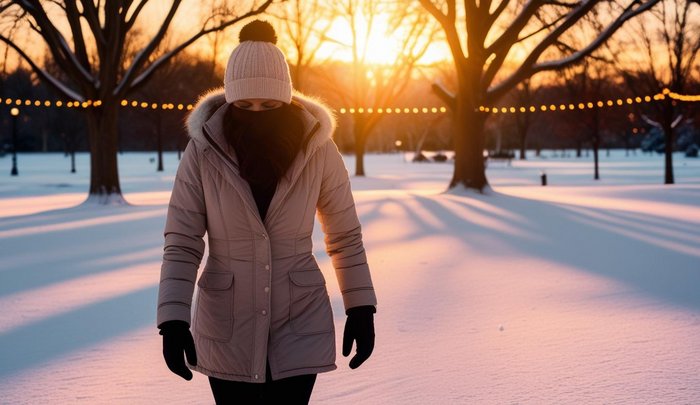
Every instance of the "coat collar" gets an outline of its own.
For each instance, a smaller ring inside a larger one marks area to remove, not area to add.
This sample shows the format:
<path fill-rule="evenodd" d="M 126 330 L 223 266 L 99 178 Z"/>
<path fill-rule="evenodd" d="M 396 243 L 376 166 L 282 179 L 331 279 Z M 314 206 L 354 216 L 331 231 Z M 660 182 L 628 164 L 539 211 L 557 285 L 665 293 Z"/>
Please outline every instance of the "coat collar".
<path fill-rule="evenodd" d="M 200 142 L 216 147 L 230 155 L 235 161 L 235 154 L 226 141 L 222 129 L 222 122 L 225 111 L 227 105 L 223 88 L 218 88 L 203 95 L 187 119 L 187 128 L 189 137 Z M 314 131 L 306 149 L 307 154 L 311 153 L 328 139 L 330 139 L 336 127 L 336 121 L 334 115 L 330 109 L 317 99 L 295 92 L 292 99 L 303 106 L 304 121 L 307 135 Z M 207 134 L 204 133 L 206 127 Z M 209 135 L 209 140 L 206 135 Z"/>
<path fill-rule="evenodd" d="M 223 89 L 217 89 L 202 96 L 187 120 L 188 137 L 213 149 L 225 167 L 219 167 L 225 178 L 234 185 L 247 205 L 249 210 L 263 223 L 259 216 L 252 193 L 246 181 L 241 178 L 238 169 L 237 158 L 234 151 L 227 142 L 223 133 L 223 119 L 227 106 Z M 331 110 L 319 101 L 295 92 L 292 98 L 303 106 L 305 137 L 309 137 L 304 153 L 298 154 L 290 166 L 286 174 L 280 181 L 270 204 L 265 222 L 272 219 L 281 203 L 292 188 L 308 162 L 313 155 L 325 142 L 331 138 L 336 126 L 335 118 Z"/>

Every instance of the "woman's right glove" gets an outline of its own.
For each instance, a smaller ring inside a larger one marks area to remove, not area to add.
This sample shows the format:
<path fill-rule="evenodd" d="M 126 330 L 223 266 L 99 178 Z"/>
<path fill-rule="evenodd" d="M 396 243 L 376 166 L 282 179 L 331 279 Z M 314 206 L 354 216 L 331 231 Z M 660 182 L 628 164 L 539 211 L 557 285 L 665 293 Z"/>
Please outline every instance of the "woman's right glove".
<path fill-rule="evenodd" d="M 185 364 L 183 353 L 186 357 L 189 364 L 197 366 L 197 358 L 195 348 L 194 341 L 187 322 L 179 320 L 172 321 L 167 321 L 158 326 L 160 330 L 159 334 L 163 336 L 163 355 L 168 368 L 174 373 L 189 381 L 193 377 L 192 373 Z"/>
<path fill-rule="evenodd" d="M 374 318 L 373 314 L 376 313 L 376 308 L 371 304 L 366 306 L 353 307 L 345 311 L 347 316 L 344 330 L 342 354 L 346 357 L 350 355 L 354 340 L 356 343 L 356 354 L 350 361 L 349 365 L 351 369 L 355 369 L 370 357 L 374 347 L 375 341 Z"/>

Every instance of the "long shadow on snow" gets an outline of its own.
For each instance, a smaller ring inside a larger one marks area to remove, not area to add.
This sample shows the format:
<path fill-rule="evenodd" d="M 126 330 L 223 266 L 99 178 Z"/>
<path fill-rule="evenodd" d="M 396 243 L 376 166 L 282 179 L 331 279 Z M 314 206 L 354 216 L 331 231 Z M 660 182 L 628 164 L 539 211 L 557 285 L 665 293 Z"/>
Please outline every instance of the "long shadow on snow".
<path fill-rule="evenodd" d="M 531 200 L 495 193 L 490 196 L 457 197 L 448 195 L 430 197 L 416 196 L 415 200 L 441 220 L 447 232 L 459 236 L 470 249 L 495 256 L 503 254 L 504 245 L 526 256 L 535 256 L 547 261 L 555 261 L 582 271 L 591 272 L 623 282 L 635 291 L 669 303 L 700 310 L 700 294 L 696 293 L 700 281 L 700 273 L 697 269 L 698 256 L 687 250 L 697 249 L 700 231 L 690 231 L 667 220 L 619 211 L 577 207 Z M 507 220 L 515 232 L 504 232 L 488 225 L 489 221 L 475 221 L 460 215 L 446 206 L 452 203 L 464 207 L 466 211 L 490 220 L 505 221 L 496 211 L 471 205 L 470 198 L 492 207 L 520 216 L 521 220 Z M 440 268 L 429 271 L 431 288 L 439 294 Z M 441 233 L 433 226 L 417 221 L 416 225 L 427 235 Z M 536 217 L 524 219 L 525 213 L 534 213 Z M 657 228 L 658 223 L 669 223 L 669 227 Z M 677 264 L 676 268 L 669 268 L 669 263 Z M 441 271 L 458 271 L 458 267 Z M 450 277 L 443 277 L 444 282 L 449 282 Z M 667 235 L 670 228 L 675 235 Z"/>
<path fill-rule="evenodd" d="M 11 232 L 33 227 L 33 223 L 45 216 L 51 218 L 50 228 L 53 224 L 67 225 L 78 224 L 73 228 L 43 231 L 39 228 L 26 235 L 9 236 L 2 239 L 0 254 L 3 258 L 0 274 L 0 297 L 10 294 L 41 287 L 86 276 L 124 268 L 131 265 L 160 261 L 162 257 L 163 230 L 166 216 L 154 211 L 161 211 L 162 207 L 147 207 L 135 206 L 109 210 L 80 211 L 74 207 L 63 210 L 56 210 L 24 217 L 25 221 L 17 222 L 17 216 L 8 227 L 0 220 L 2 231 Z M 122 215 L 130 213 L 138 214 L 132 219 L 125 217 L 111 223 L 99 224 L 99 219 L 108 219 L 110 215 Z M 154 268 L 154 280 L 158 280 L 159 268 Z M 95 224 L 86 226 L 80 224 L 95 219 Z"/>
<path fill-rule="evenodd" d="M 155 314 L 157 287 L 148 287 L 66 313 L 18 328 L 4 334 L 0 334 L 0 378 L 13 374 L 25 369 L 37 366 L 76 350 L 84 350 L 87 346 L 114 339 L 119 336 L 153 323 L 155 331 Z"/>

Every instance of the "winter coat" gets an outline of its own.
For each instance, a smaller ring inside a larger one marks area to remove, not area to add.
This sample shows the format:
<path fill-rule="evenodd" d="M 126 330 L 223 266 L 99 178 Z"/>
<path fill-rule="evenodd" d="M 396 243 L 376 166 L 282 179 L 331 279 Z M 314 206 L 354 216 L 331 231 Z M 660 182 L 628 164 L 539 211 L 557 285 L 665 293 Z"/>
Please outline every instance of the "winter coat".
<path fill-rule="evenodd" d="M 316 213 L 325 234 L 326 250 L 331 259 L 346 308 L 377 304 L 363 245 L 360 225 L 356 212 L 347 171 L 331 136 L 335 128 L 334 118 L 322 104 L 298 94 L 293 98 L 303 106 L 307 146 L 299 153 L 286 174 L 279 182 L 264 221 L 260 217 L 248 183 L 239 175 L 235 153 L 225 140 L 221 124 L 226 108 L 223 91 L 219 90 L 202 98 L 188 119 L 189 141 L 178 168 L 169 205 L 164 233 L 165 239 L 158 298 L 157 324 L 172 320 L 182 320 L 190 323 L 199 362 L 191 368 L 209 376 L 228 380 L 263 383 L 268 360 L 273 380 L 298 375 L 330 371 L 336 369 L 334 320 L 324 278 L 312 253 L 312 232 Z M 206 232 L 208 243 L 208 257 L 200 278 L 196 275 L 206 248 L 203 239 Z"/>

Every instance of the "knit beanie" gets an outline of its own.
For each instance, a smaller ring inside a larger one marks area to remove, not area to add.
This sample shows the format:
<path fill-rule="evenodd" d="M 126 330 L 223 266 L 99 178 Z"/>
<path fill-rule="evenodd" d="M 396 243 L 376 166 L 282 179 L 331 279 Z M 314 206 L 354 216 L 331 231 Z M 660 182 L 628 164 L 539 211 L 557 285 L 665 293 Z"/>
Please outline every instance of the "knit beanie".
<path fill-rule="evenodd" d="M 276 34 L 272 25 L 265 21 L 255 20 L 245 25 L 239 33 L 239 44 L 230 55 L 224 76 L 225 97 L 227 104 L 243 99 L 268 99 L 277 100 L 289 104 L 291 100 L 292 88 L 289 67 L 281 50 L 275 45 L 277 40 Z"/>

